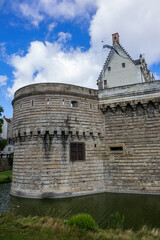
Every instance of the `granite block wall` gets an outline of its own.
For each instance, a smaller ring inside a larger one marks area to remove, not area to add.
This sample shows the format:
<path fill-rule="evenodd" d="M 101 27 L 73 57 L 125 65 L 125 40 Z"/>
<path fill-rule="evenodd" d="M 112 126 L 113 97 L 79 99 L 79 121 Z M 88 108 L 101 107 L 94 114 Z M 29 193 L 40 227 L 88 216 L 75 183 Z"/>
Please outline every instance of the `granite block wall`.
<path fill-rule="evenodd" d="M 17 196 L 33 198 L 55 197 L 66 197 L 104 192 L 147 193 L 160 194 L 160 103 L 160 81 L 151 83 L 137 84 L 126 86 L 102 90 L 98 92 L 95 90 L 71 85 L 50 83 L 30 85 L 20 89 L 16 92 L 13 102 L 14 115 L 13 118 L 13 137 L 15 144 L 12 187 L 11 194 Z M 83 160 L 71 161 L 70 148 L 70 143 L 84 143 L 85 149 L 85 156 Z"/>
<path fill-rule="evenodd" d="M 96 192 L 103 192 L 105 188 L 103 171 L 104 145 L 104 117 L 102 113 L 98 108 L 98 98 L 97 91 L 70 85 L 60 84 L 38 84 L 22 88 L 16 92 L 13 102 L 14 113 L 13 120 L 13 136 L 15 143 L 13 173 L 12 194 L 18 196 L 38 198 L 45 197 L 60 197 L 71 196 Z M 85 160 L 70 161 L 70 142 L 83 142 L 85 145 Z"/>
<path fill-rule="evenodd" d="M 105 169 L 105 175 L 106 191 L 113 192 L 151 193 L 160 194 L 160 96 L 160 87 L 160 81 L 155 82 L 125 86 L 126 87 L 114 88 L 103 91 L 99 94 L 100 98 L 100 107 L 105 117 L 105 134 L 106 156 L 104 165 Z"/>

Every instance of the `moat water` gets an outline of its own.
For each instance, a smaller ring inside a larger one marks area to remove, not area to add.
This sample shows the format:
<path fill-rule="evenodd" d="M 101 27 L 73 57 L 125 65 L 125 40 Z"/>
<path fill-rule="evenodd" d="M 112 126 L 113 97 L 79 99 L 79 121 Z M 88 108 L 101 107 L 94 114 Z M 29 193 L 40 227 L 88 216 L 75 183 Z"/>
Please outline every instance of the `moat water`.
<path fill-rule="evenodd" d="M 144 225 L 148 225 L 150 227 L 160 227 L 160 196 L 156 195 L 125 194 L 107 193 L 85 196 L 62 199 L 27 199 L 10 196 L 10 190 L 11 184 L 0 184 L 0 214 L 8 211 L 14 209 L 15 213 L 19 215 L 25 216 L 25 217 L 29 215 L 34 216 L 44 216 L 49 215 L 53 217 L 59 217 L 63 219 L 68 219 L 69 217 L 78 213 L 87 213 L 91 214 L 100 227 L 105 228 L 107 223 L 107 218 L 110 213 L 117 211 L 121 214 L 125 215 L 125 228 L 132 228 L 136 230 L 140 228 Z"/>

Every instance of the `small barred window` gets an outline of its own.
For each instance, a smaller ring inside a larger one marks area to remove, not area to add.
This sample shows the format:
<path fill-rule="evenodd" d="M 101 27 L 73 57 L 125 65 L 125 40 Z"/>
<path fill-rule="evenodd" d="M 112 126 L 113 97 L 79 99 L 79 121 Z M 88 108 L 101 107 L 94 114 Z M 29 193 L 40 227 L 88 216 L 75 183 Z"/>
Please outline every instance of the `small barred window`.
<path fill-rule="evenodd" d="M 74 142 L 70 143 L 70 160 L 73 161 L 81 160 L 85 160 L 85 144 L 81 142 Z"/>

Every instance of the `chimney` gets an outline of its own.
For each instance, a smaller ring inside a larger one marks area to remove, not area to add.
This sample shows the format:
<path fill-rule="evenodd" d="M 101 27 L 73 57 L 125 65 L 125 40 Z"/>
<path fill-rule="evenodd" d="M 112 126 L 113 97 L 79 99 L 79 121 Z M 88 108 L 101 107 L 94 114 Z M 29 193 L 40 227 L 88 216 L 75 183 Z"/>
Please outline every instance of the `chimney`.
<path fill-rule="evenodd" d="M 112 33 L 112 44 L 114 45 L 115 42 L 119 43 L 119 34 L 118 33 L 114 33 L 113 35 Z"/>

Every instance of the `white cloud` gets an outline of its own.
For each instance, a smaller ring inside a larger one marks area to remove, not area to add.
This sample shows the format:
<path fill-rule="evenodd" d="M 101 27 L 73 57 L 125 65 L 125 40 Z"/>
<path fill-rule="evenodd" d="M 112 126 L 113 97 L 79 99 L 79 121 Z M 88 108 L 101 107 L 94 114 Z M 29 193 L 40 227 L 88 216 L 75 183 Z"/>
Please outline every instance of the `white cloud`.
<path fill-rule="evenodd" d="M 44 19 L 44 16 L 40 13 L 39 13 L 38 9 L 38 5 L 35 5 L 34 3 L 30 5 L 26 3 L 22 3 L 18 5 L 19 8 L 24 17 L 28 18 L 34 26 L 38 27 L 39 23 Z"/>
<path fill-rule="evenodd" d="M 90 12 L 92 12 L 95 8 L 95 4 L 96 0 L 73 0 L 75 1 L 69 0 L 29 0 L 31 1 L 24 0 L 23 2 L 19 0 L 15 0 L 12 4 L 12 6 L 17 13 L 18 13 L 29 20 L 34 26 L 38 27 L 40 22 L 42 22 L 44 18 L 46 15 L 52 18 L 57 20 L 58 18 L 61 22 L 62 19 L 71 19 L 79 17 L 88 18 L 90 17 Z M 49 26 L 52 28 L 52 25 Z"/>
<path fill-rule="evenodd" d="M 73 36 L 69 33 L 59 32 L 58 35 L 59 39 L 57 40 L 61 42 L 66 42 L 66 41 L 71 39 L 72 37 Z"/>
<path fill-rule="evenodd" d="M 155 72 L 152 74 L 154 74 L 155 80 L 160 80 L 160 75 Z"/>
<path fill-rule="evenodd" d="M 52 43 L 46 42 L 44 43 L 37 41 L 32 42 L 27 54 L 23 57 L 15 55 L 12 56 L 11 63 L 15 70 L 14 73 L 14 83 L 12 88 L 8 88 L 9 95 L 12 96 L 17 89 L 23 86 L 34 83 L 47 82 L 54 82 L 67 83 L 84 86 L 93 87 L 93 82 L 96 87 L 95 76 L 99 67 L 92 52 L 82 53 L 79 48 L 75 50 L 73 49 L 69 52 L 64 52 L 61 49 L 62 45 L 58 42 Z"/>
<path fill-rule="evenodd" d="M 68 0 L 64 0 L 60 1 L 56 0 L 40 0 L 40 11 L 42 11 L 46 13 L 46 14 L 55 18 L 64 17 L 62 18 L 68 19 L 72 19 L 78 16 L 89 17 L 89 12 L 92 11 L 95 6 L 95 4 L 96 0 L 73 0 L 75 1 Z"/>
<path fill-rule="evenodd" d="M 66 37 L 72 37 L 67 33 L 59 33 L 59 41 L 52 43 L 47 42 L 45 43 L 36 41 L 32 42 L 27 54 L 24 56 L 13 56 L 11 63 L 14 68 L 14 86 L 8 90 L 11 95 L 20 87 L 28 84 L 40 82 L 61 82 L 96 88 L 96 82 L 101 66 L 101 39 L 106 43 L 111 44 L 111 37 L 112 33 L 119 32 L 120 36 L 120 42 L 134 59 L 138 58 L 140 53 L 145 53 L 145 57 L 149 65 L 160 61 L 160 50 L 159 46 L 160 38 L 160 31 L 158 31 L 160 24 L 160 17 L 159 13 L 160 5 L 160 0 L 149 1 L 151 0 L 120 0 L 77 0 L 73 1 L 65 0 L 61 1 L 51 0 L 40 0 L 35 13 L 35 21 L 39 22 L 43 20 L 42 14 L 47 14 L 54 19 L 63 17 L 72 19 L 78 16 L 85 16 L 96 6 L 97 10 L 90 22 L 90 27 L 89 32 L 91 39 L 91 46 L 89 50 L 83 53 L 80 49 L 70 49 L 67 53 L 64 46 L 65 42 L 60 40 L 66 40 Z M 108 52 L 104 51 L 104 55 L 107 57 Z"/>
<path fill-rule="evenodd" d="M 4 0 L 0 0 L 0 9 L 3 5 L 4 3 Z"/>
<path fill-rule="evenodd" d="M 5 61 L 7 56 L 6 51 L 6 43 L 5 42 L 1 42 L 0 45 L 0 59 L 3 60 L 5 59 Z"/>
<path fill-rule="evenodd" d="M 98 9 L 91 23 L 90 28 L 90 32 L 92 45 L 97 49 L 102 39 L 108 43 L 111 43 L 111 34 L 119 31 L 120 37 L 120 41 L 121 43 L 131 55 L 133 58 L 137 58 L 140 53 L 145 53 L 146 58 L 148 63 L 151 64 L 156 61 L 160 61 L 160 50 L 159 46 L 160 38 L 160 31 L 158 31 L 160 24 L 160 17 L 159 13 L 160 5 L 160 0 L 149 1 L 151 0 L 120 0 L 97 0 L 97 5 Z"/>
<path fill-rule="evenodd" d="M 0 75 L 0 86 L 2 86 L 6 85 L 8 77 L 5 75 Z"/>
<path fill-rule="evenodd" d="M 54 22 L 50 23 L 48 26 L 48 30 L 49 32 L 53 31 L 53 30 L 56 26 L 57 24 Z"/>

